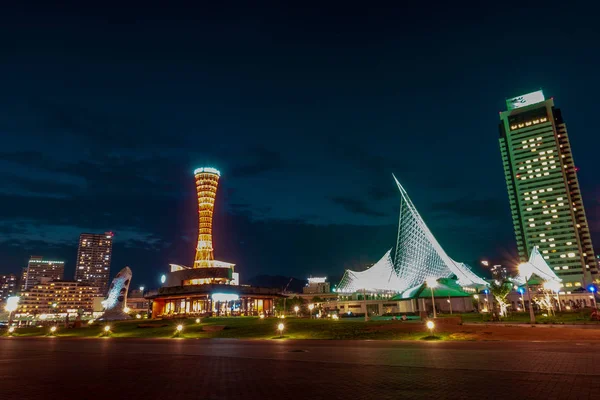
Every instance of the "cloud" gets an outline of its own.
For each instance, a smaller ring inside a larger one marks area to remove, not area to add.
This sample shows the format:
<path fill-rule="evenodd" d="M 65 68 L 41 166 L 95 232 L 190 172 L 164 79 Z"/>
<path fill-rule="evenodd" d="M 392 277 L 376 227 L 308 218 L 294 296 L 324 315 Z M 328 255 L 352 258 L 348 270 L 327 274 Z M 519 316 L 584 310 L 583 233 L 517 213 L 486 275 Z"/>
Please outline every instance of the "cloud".
<path fill-rule="evenodd" d="M 283 168 L 285 163 L 280 153 L 264 148 L 256 148 L 251 151 L 250 157 L 254 160 L 251 162 L 233 167 L 229 173 L 230 176 L 239 178 L 243 178 L 257 175 Z"/>
<path fill-rule="evenodd" d="M 481 218 L 490 221 L 496 222 L 505 219 L 509 209 L 506 201 L 495 198 L 490 198 L 480 199 L 468 196 L 457 199 L 433 203 L 430 207 L 430 211 L 453 217 L 456 216 L 463 218 Z"/>
<path fill-rule="evenodd" d="M 343 208 L 352 213 L 374 217 L 386 217 L 389 215 L 387 213 L 378 211 L 371 208 L 367 205 L 367 202 L 353 198 L 338 196 L 331 198 L 332 202 L 343 207 Z"/>

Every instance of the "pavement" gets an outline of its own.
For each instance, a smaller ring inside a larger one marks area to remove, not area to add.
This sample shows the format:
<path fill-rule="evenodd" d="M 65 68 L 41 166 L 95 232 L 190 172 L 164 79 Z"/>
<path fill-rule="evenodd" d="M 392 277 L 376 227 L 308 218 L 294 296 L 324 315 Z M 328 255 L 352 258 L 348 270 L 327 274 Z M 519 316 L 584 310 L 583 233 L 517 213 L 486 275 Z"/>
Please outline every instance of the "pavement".
<path fill-rule="evenodd" d="M 512 398 L 541 399 L 600 399 L 600 344 L 587 342 L 437 342 L 277 340 L 175 339 L 74 339 L 46 337 L 33 339 L 15 338 L 0 338 L 0 399 L 162 399 L 166 400 L 203 399 L 435 399 Z"/>

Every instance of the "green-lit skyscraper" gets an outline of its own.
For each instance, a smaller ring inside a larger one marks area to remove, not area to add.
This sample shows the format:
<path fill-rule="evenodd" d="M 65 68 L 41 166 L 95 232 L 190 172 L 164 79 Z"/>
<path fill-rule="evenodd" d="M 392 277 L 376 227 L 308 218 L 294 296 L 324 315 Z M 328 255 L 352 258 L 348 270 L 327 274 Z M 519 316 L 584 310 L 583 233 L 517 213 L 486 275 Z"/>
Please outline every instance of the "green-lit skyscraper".
<path fill-rule="evenodd" d="M 594 252 L 577 177 L 577 169 L 574 163 L 566 127 L 560 109 L 554 107 L 554 99 L 545 99 L 542 90 L 506 100 L 507 110 L 500 113 L 500 146 L 517 244 L 521 262 L 526 261 L 533 247 L 537 246 L 548 264 L 563 281 L 566 289 L 588 284 L 597 279 L 598 269 L 594 259 Z"/>

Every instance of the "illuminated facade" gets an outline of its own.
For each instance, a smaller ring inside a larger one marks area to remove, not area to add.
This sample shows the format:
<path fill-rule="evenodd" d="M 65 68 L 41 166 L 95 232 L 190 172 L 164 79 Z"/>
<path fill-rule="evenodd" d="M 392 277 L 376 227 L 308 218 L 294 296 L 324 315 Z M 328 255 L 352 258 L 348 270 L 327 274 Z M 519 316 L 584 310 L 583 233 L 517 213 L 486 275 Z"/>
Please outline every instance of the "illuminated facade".
<path fill-rule="evenodd" d="M 542 90 L 507 100 L 507 110 L 500 113 L 499 141 L 517 245 L 521 262 L 526 262 L 530 254 L 537 245 L 543 258 L 563 282 L 566 288 L 572 288 L 590 283 L 598 278 L 598 268 L 595 262 L 589 227 L 586 217 L 566 127 L 560 109 L 555 108 L 553 99 L 545 100 Z"/>
<path fill-rule="evenodd" d="M 81 282 L 87 282 L 99 287 L 102 293 L 106 293 L 109 279 L 112 253 L 113 236 L 113 232 L 106 232 L 103 234 L 96 234 L 84 233 L 80 235 L 75 274 L 75 280 Z"/>
<path fill-rule="evenodd" d="M 16 296 L 18 288 L 17 285 L 17 274 L 7 274 L 5 275 L 0 275 L 0 302 L 4 302 L 9 297 Z"/>
<path fill-rule="evenodd" d="M 170 272 L 164 275 L 161 280 L 162 286 L 157 293 L 146 297 L 152 301 L 152 316 L 204 315 L 208 314 L 227 315 L 269 315 L 273 313 L 275 299 L 281 296 L 277 290 L 244 286 L 240 286 L 239 274 L 234 271 L 234 264 L 215 260 L 212 233 L 214 208 L 220 173 L 216 168 L 204 167 L 194 171 L 198 203 L 199 226 L 198 239 L 193 266 L 189 267 L 177 264 L 170 264 Z"/>
<path fill-rule="evenodd" d="M 63 280 L 64 276 L 64 261 L 52 260 L 46 260 L 40 256 L 31 256 L 27 266 L 23 271 L 21 290 L 27 290 L 40 282 L 44 278 L 52 280 Z"/>
<path fill-rule="evenodd" d="M 96 298 L 103 297 L 99 288 L 88 284 L 75 281 L 55 280 L 51 280 L 42 277 L 41 281 L 31 287 L 26 291 L 21 293 L 17 313 L 22 316 L 26 315 L 37 316 L 44 314 L 67 314 L 90 313 L 93 311 L 93 303 Z"/>
<path fill-rule="evenodd" d="M 341 293 L 367 292 L 392 293 L 401 293 L 408 289 L 423 284 L 427 278 L 444 278 L 452 276 L 456 276 L 458 284 L 462 286 L 486 286 L 486 282 L 471 271 L 467 265 L 453 260 L 446 254 L 424 222 L 405 190 L 395 177 L 394 178 L 401 195 L 398 232 L 394 260 L 390 249 L 381 260 L 368 269 L 362 272 L 347 270 L 336 290 Z"/>

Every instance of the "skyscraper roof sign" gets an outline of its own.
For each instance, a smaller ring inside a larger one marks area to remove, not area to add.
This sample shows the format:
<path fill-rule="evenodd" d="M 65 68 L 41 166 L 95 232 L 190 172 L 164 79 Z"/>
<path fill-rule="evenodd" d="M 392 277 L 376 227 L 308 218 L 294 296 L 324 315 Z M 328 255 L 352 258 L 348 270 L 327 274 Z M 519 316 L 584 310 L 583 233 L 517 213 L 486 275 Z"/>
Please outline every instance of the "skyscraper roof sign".
<path fill-rule="evenodd" d="M 507 108 L 508 110 L 512 110 L 524 107 L 545 101 L 545 98 L 542 90 L 541 90 L 530 93 L 511 98 L 506 100 Z"/>

